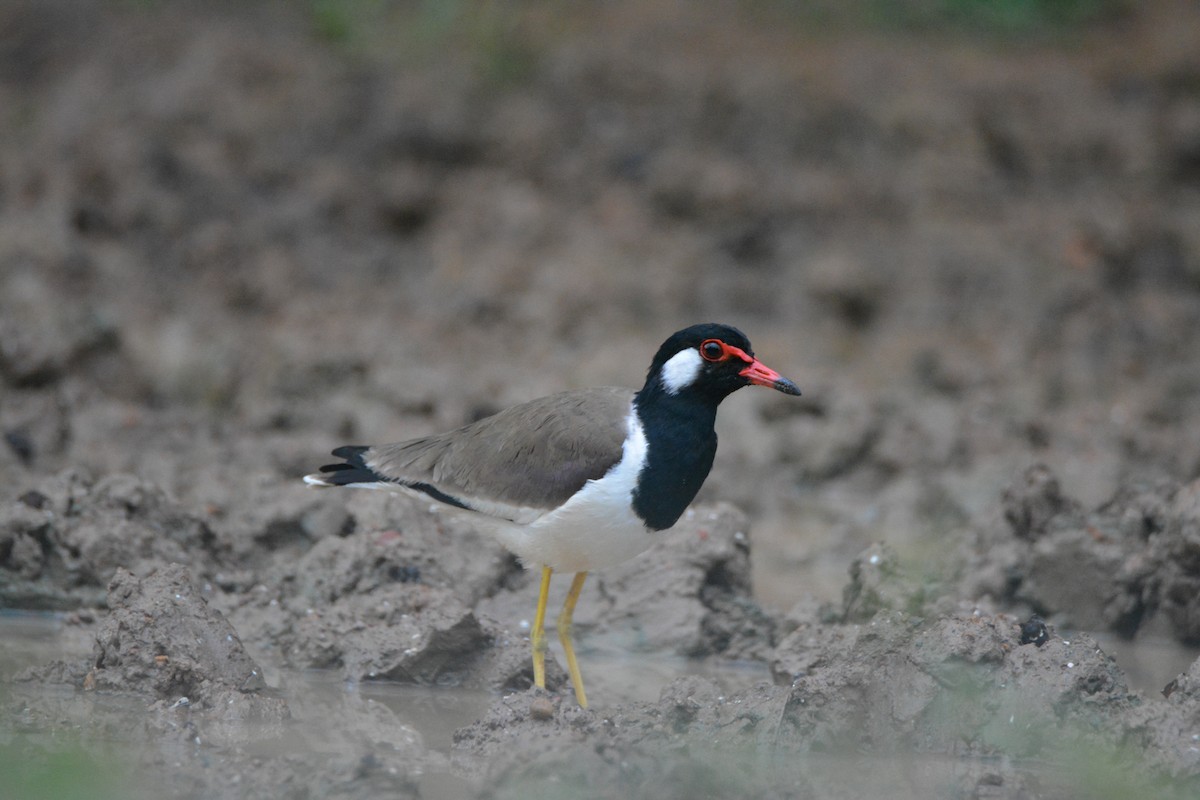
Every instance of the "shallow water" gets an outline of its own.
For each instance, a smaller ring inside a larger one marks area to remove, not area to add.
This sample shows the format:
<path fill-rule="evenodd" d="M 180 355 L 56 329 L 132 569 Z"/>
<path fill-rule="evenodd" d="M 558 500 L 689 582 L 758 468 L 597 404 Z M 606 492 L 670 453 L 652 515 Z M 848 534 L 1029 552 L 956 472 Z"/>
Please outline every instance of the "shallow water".
<path fill-rule="evenodd" d="M 324 694 L 332 696 L 354 693 L 386 705 L 434 742 L 447 739 L 453 730 L 479 717 L 494 698 L 489 692 L 452 687 L 417 687 L 385 682 L 355 684 L 343 680 L 336 672 L 283 670 L 273 666 L 264 654 L 248 648 L 264 669 L 268 684 L 281 690 L 296 714 L 307 698 Z M 764 664 L 692 660 L 672 655 L 629 651 L 619 634 L 603 637 L 581 636 L 577 646 L 590 697 L 608 698 L 608 702 L 654 701 L 662 686 L 678 676 L 696 675 L 711 678 L 730 691 L 771 678 Z M 91 651 L 92 633 L 89 628 L 68 624 L 63 613 L 2 611 L 0 619 L 0 680 L 6 680 L 24 668 L 44 664 L 53 660 L 85 657 Z M 1200 647 L 1189 647 L 1167 637 L 1147 636 L 1130 641 L 1106 632 L 1088 632 L 1120 666 L 1132 688 L 1148 694 L 1157 693 L 1200 656 Z M 1066 639 L 1072 632 L 1059 632 Z"/>
<path fill-rule="evenodd" d="M 473 768 L 468 759 L 452 751 L 453 732 L 483 717 L 496 698 L 491 692 L 453 687 L 425 687 L 386 682 L 349 682 L 336 671 L 306 671 L 272 668 L 261 653 L 251 653 L 264 667 L 268 685 L 286 698 L 293 720 L 283 727 L 241 722 L 205 727 L 211 742 L 192 741 L 197 752 L 210 743 L 240 751 L 250 758 L 298 754 L 320 762 L 353 761 L 370 752 L 381 758 L 393 753 L 418 780 L 421 798 L 460 798 L 476 791 L 462 772 Z M 148 704 L 145 699 L 51 688 L 41 694 L 55 721 L 52 731 L 23 720 L 22 702 L 14 703 L 15 719 L 0 721 L 0 745 L 14 733 L 39 740 L 52 751 L 62 729 L 102 736 L 116 774 L 139 785 L 147 778 L 146 794 L 153 794 L 162 776 L 136 775 L 137 750 L 146 746 L 144 721 Z M 606 705 L 637 700 L 653 701 L 670 680 L 685 675 L 705 675 L 731 691 L 770 678 L 763 664 L 713 663 L 672 656 L 628 652 L 613 641 L 581 641 L 579 653 L 592 700 Z M 90 651 L 92 631 L 69 623 L 67 615 L 56 613 L 0 613 L 0 686 L 20 670 L 55 660 L 86 658 Z M 195 755 L 180 751 L 179 762 Z M 157 746 L 168 748 L 182 746 L 169 742 Z"/>
<path fill-rule="evenodd" d="M 334 767 L 362 759 L 366 752 L 388 764 L 399 764 L 415 780 L 421 798 L 448 800 L 477 793 L 477 776 L 485 766 L 452 749 L 454 732 L 484 716 L 496 697 L 492 693 L 458 688 L 346 682 L 335 671 L 301 671 L 267 668 L 268 683 L 287 699 L 293 720 L 283 727 L 241 722 L 205 726 L 208 741 L 169 738 L 155 745 L 167 763 L 185 764 L 214 744 L 212 762 L 227 770 L 252 770 L 255 758 L 297 756 Z M 146 700 L 52 689 L 38 697 L 55 721 L 49 729 L 23 719 L 30 703 L 12 703 L 17 713 L 0 723 L 0 745 L 19 737 L 52 753 L 63 746 L 65 732 L 78 732 L 80 758 L 95 764 L 100 754 L 114 786 L 140 787 L 151 797 L 171 778 L 137 767 L 139 748 L 146 748 Z M 952 795 L 956 787 L 1002 765 L 973 756 L 842 753 L 811 754 L 798 763 L 776 763 L 768 754 L 749 752 L 731 755 L 744 770 L 746 759 L 765 760 L 760 767 L 778 775 L 780 786 L 800 781 L 818 796 L 884 796 L 915 798 Z M 713 663 L 660 655 L 628 652 L 617 643 L 581 637 L 581 656 L 591 695 L 599 705 L 657 698 L 662 687 L 678 676 L 699 674 L 713 679 L 731 691 L 769 678 L 764 665 Z M 87 657 L 92 633 L 61 614 L 5 613 L 0 615 L 0 679 L 6 679 L 22 669 L 59 659 Z M 1102 646 L 1116 657 L 1133 687 L 1154 694 L 1191 663 L 1198 653 L 1165 638 L 1127 642 L 1101 634 Z M 1061 761 L 1012 765 L 1035 777 L 1044 797 L 1069 797 L 1088 777 Z"/>

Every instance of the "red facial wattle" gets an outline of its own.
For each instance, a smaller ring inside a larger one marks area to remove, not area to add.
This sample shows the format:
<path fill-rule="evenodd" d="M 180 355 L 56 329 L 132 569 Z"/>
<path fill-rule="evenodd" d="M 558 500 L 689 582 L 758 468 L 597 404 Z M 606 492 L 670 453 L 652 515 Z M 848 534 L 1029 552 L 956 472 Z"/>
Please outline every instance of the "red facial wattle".
<path fill-rule="evenodd" d="M 739 375 L 745 378 L 752 384 L 765 386 L 790 395 L 801 395 L 800 391 L 795 384 L 741 349 L 730 345 L 718 339 L 710 339 L 701 344 L 700 351 L 705 360 L 716 362 L 737 358 L 748 365 L 739 371 Z M 706 353 L 706 346 L 713 342 L 721 347 L 721 351 L 719 357 L 711 358 Z"/>

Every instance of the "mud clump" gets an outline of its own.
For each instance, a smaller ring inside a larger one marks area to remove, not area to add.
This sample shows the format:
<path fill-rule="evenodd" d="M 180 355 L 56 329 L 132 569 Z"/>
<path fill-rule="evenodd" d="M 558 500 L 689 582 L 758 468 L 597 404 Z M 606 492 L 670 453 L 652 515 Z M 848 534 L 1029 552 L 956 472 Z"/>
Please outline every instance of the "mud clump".
<path fill-rule="evenodd" d="M 594 576 L 594 587 L 581 601 L 575 618 L 583 628 L 635 637 L 638 646 L 647 650 L 667 651 L 694 658 L 717 656 L 730 659 L 763 660 L 774 642 L 776 622 L 753 599 L 750 580 L 750 530 L 747 516 L 728 504 L 694 507 L 644 555 Z"/>
<path fill-rule="evenodd" d="M 74 304 L 65 309 L 59 305 L 55 290 L 47 282 L 35 280 L 12 281 L 0 301 L 0 384 L 16 389 L 36 388 L 56 383 L 91 357 L 118 349 L 120 344 L 118 330 L 114 323 L 89 305 Z"/>
<path fill-rule="evenodd" d="M 867 622 L 882 610 L 905 610 L 916 612 L 922 609 L 927 598 L 919 580 L 901 566 L 894 549 L 877 542 L 852 560 L 849 569 L 849 581 L 844 588 L 840 616 L 841 622 Z"/>
<path fill-rule="evenodd" d="M 898 612 L 882 612 L 870 621 L 819 644 L 819 656 L 807 654 L 804 672 L 792 673 L 786 719 L 806 746 L 827 750 L 868 747 L 874 749 L 948 753 L 968 742 L 982 754 L 998 748 L 1011 755 L 1033 755 L 1052 731 L 1069 728 L 1078 734 L 1101 734 L 1141 701 L 1130 692 L 1118 667 L 1089 637 L 1053 638 L 1043 646 L 1021 645 L 1019 622 L 1007 616 L 954 615 L 926 621 Z M 807 634 L 786 638 L 776 651 L 776 679 L 790 677 L 779 667 L 789 660 L 793 663 L 813 647 Z M 1005 734 L 1020 730 L 1039 734 L 1026 736 Z"/>
<path fill-rule="evenodd" d="M 1200 605 L 1195 601 L 1200 592 L 1200 517 L 1200 485 L 1164 483 L 1151 488 L 1124 490 L 1092 511 L 1085 510 L 1082 503 L 1064 495 L 1054 474 L 1041 464 L 1027 471 L 1020 486 L 1007 490 L 1002 504 L 1007 527 L 983 533 L 986 554 L 976 558 L 964 573 L 965 596 L 989 595 L 1006 603 L 1021 605 L 1061 624 L 1130 636 L 1159 619 L 1181 643 L 1200 643 Z"/>
<path fill-rule="evenodd" d="M 87 689 L 138 692 L 168 703 L 182 703 L 227 714 L 235 698 L 243 702 L 241 712 L 260 716 L 287 717 L 287 706 L 282 700 L 258 695 L 266 686 L 261 667 L 248 655 L 232 626 L 198 593 L 185 567 L 175 564 L 160 568 L 141 580 L 125 569 L 118 569 L 108 587 L 109 615 L 101 622 L 96 638 L 93 668 L 85 679 Z"/>
<path fill-rule="evenodd" d="M 1004 517 L 1016 537 L 1027 540 L 1036 540 L 1046 534 L 1052 522 L 1062 525 L 1081 516 L 1082 511 L 1078 503 L 1064 496 L 1059 483 L 1049 468 L 1044 465 L 1036 465 L 1025 472 L 1022 485 L 1011 487 L 1004 492 L 1003 499 Z"/>
<path fill-rule="evenodd" d="M 492 648 L 493 635 L 451 592 L 426 588 L 415 593 L 402 590 L 380 592 L 359 601 L 348 601 L 295 619 L 290 631 L 281 638 L 288 661 L 295 666 L 309 668 L 339 668 L 350 680 L 385 680 L 426 685 L 477 685 L 475 670 L 479 656 Z"/>
<path fill-rule="evenodd" d="M 517 622 L 532 616 L 537 586 L 509 555 L 454 514 L 431 515 L 402 498 L 375 497 L 353 501 L 354 534 L 322 539 L 297 560 L 284 558 L 264 573 L 260 590 L 228 610 L 232 620 L 250 640 L 278 651 L 287 665 L 298 668 L 335 668 L 350 680 L 391 680 L 408 683 L 518 689 L 532 684 L 527 631 L 517 630 Z M 750 580 L 750 537 L 747 518 L 731 506 L 697 507 L 640 558 L 591 576 L 576 610 L 576 630 L 582 635 L 609 635 L 646 651 L 667 651 L 694 658 L 712 657 L 764 661 L 774 642 L 775 620 L 752 599 Z M 552 657 L 548 662 L 548 687 L 563 687 L 566 674 Z"/>
<path fill-rule="evenodd" d="M 118 566 L 142 575 L 164 563 L 212 559 L 217 539 L 206 523 L 171 501 L 160 487 L 131 475 L 111 475 L 96 481 L 78 471 L 65 471 L 27 491 L 0 511 L 0 606 L 57 610 L 103 605 L 106 584 Z"/>
<path fill-rule="evenodd" d="M 1029 778 L 1003 759 L 1068 759 L 1085 752 L 1119 758 L 1131 736 L 1157 742 L 1169 725 L 1148 725 L 1145 701 L 1129 690 L 1117 665 L 1087 635 L 1021 646 L 1019 621 L 1004 615 L 957 614 L 926 621 L 900 612 L 882 612 L 865 625 L 830 625 L 817 622 L 784 638 L 775 652 L 775 683 L 730 692 L 709 679 L 683 678 L 664 686 L 658 701 L 585 711 L 565 702 L 549 707 L 538 693 L 518 693 L 495 702 L 485 717 L 455 734 L 455 750 L 464 765 L 481 764 L 493 797 L 515 797 L 547 784 L 600 793 L 600 797 L 641 796 L 687 797 L 702 788 L 753 796 L 825 796 L 831 787 L 868 786 L 883 776 L 850 775 L 825 763 L 861 751 L 905 756 L 952 754 L 965 763 L 944 776 L 931 769 L 928 786 L 955 784 L 960 792 L 1021 791 L 1029 788 Z M 1170 763 L 1177 777 L 1200 781 L 1200 761 L 1189 755 Z M 1152 703 L 1157 713 L 1182 731 L 1181 714 Z M 1191 677 L 1181 676 L 1178 690 L 1191 700 Z M 662 759 L 675 765 L 666 773 L 651 766 Z M 779 667 L 783 664 L 805 665 L 795 674 Z M 1159 768 L 1170 759 L 1157 757 L 1153 764 Z"/>
<path fill-rule="evenodd" d="M 298 559 L 281 558 L 262 572 L 255 591 L 230 608 L 231 619 L 251 641 L 277 652 L 286 665 L 300 669 L 337 669 L 349 681 L 390 681 L 409 684 L 500 689 L 528 687 L 533 682 L 526 637 L 509 630 L 515 619 L 492 620 L 469 604 L 483 604 L 514 580 L 524 586 L 519 566 L 496 543 L 454 515 L 433 514 L 406 498 L 382 496 L 358 498 L 351 501 L 352 534 L 322 538 Z M 566 675 L 552 663 L 547 677 L 551 686 L 560 686 Z M 326 499 L 348 499 L 349 493 Z"/>
<path fill-rule="evenodd" d="M 755 757 L 756 742 L 769 746 L 778 731 L 779 713 L 787 693 L 781 688 L 764 685 L 754 692 L 726 696 L 716 683 L 696 677 L 676 680 L 663 689 L 658 702 L 630 704 L 597 712 L 580 709 L 565 701 L 548 716 L 536 691 L 511 695 L 493 704 L 481 720 L 454 733 L 455 754 L 464 768 L 482 763 L 483 780 L 493 798 L 517 798 L 553 785 L 566 792 L 606 798 L 724 796 L 754 795 L 768 786 L 804 785 L 796 770 L 783 766 L 787 779 L 775 785 L 755 772 L 767 764 L 784 765 L 765 748 Z"/>
<path fill-rule="evenodd" d="M 1160 587 L 1160 610 L 1170 622 L 1171 628 L 1180 639 L 1191 644 L 1200 643 L 1200 481 L 1178 488 L 1171 499 L 1165 515 L 1159 517 L 1143 515 L 1142 526 L 1154 529 L 1161 525 L 1161 531 L 1151 530 L 1158 534 L 1152 543 L 1152 558 L 1163 567 L 1159 573 Z"/>

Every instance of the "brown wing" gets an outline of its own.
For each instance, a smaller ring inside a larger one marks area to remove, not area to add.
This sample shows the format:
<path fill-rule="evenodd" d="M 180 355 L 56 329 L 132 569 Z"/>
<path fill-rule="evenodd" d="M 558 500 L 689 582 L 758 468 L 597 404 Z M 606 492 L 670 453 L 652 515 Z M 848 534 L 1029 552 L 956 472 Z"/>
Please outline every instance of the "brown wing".
<path fill-rule="evenodd" d="M 453 431 L 396 444 L 371 447 L 362 454 L 364 464 L 383 479 L 416 488 L 440 499 L 503 518 L 528 520 L 565 502 L 589 480 L 601 478 L 621 457 L 633 395 L 631 390 L 607 387 L 560 393 L 522 404 Z"/>

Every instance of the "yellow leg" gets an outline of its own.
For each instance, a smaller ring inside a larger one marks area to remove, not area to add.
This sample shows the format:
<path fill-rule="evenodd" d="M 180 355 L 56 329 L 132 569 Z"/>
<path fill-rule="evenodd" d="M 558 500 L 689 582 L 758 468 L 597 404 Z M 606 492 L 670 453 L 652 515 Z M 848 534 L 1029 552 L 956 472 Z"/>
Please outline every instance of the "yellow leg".
<path fill-rule="evenodd" d="M 545 689 L 545 669 L 544 660 L 547 647 L 544 629 L 544 623 L 552 571 L 550 567 L 543 567 L 538 603 L 531 635 L 534 676 L 535 686 Z"/>
<path fill-rule="evenodd" d="M 580 707 L 586 709 L 588 705 L 580 671 L 577 662 L 571 639 L 571 633 L 573 613 L 587 576 L 587 572 L 577 572 L 574 578 L 562 610 L 557 620 L 557 631 L 565 653 L 569 672 Z"/>

